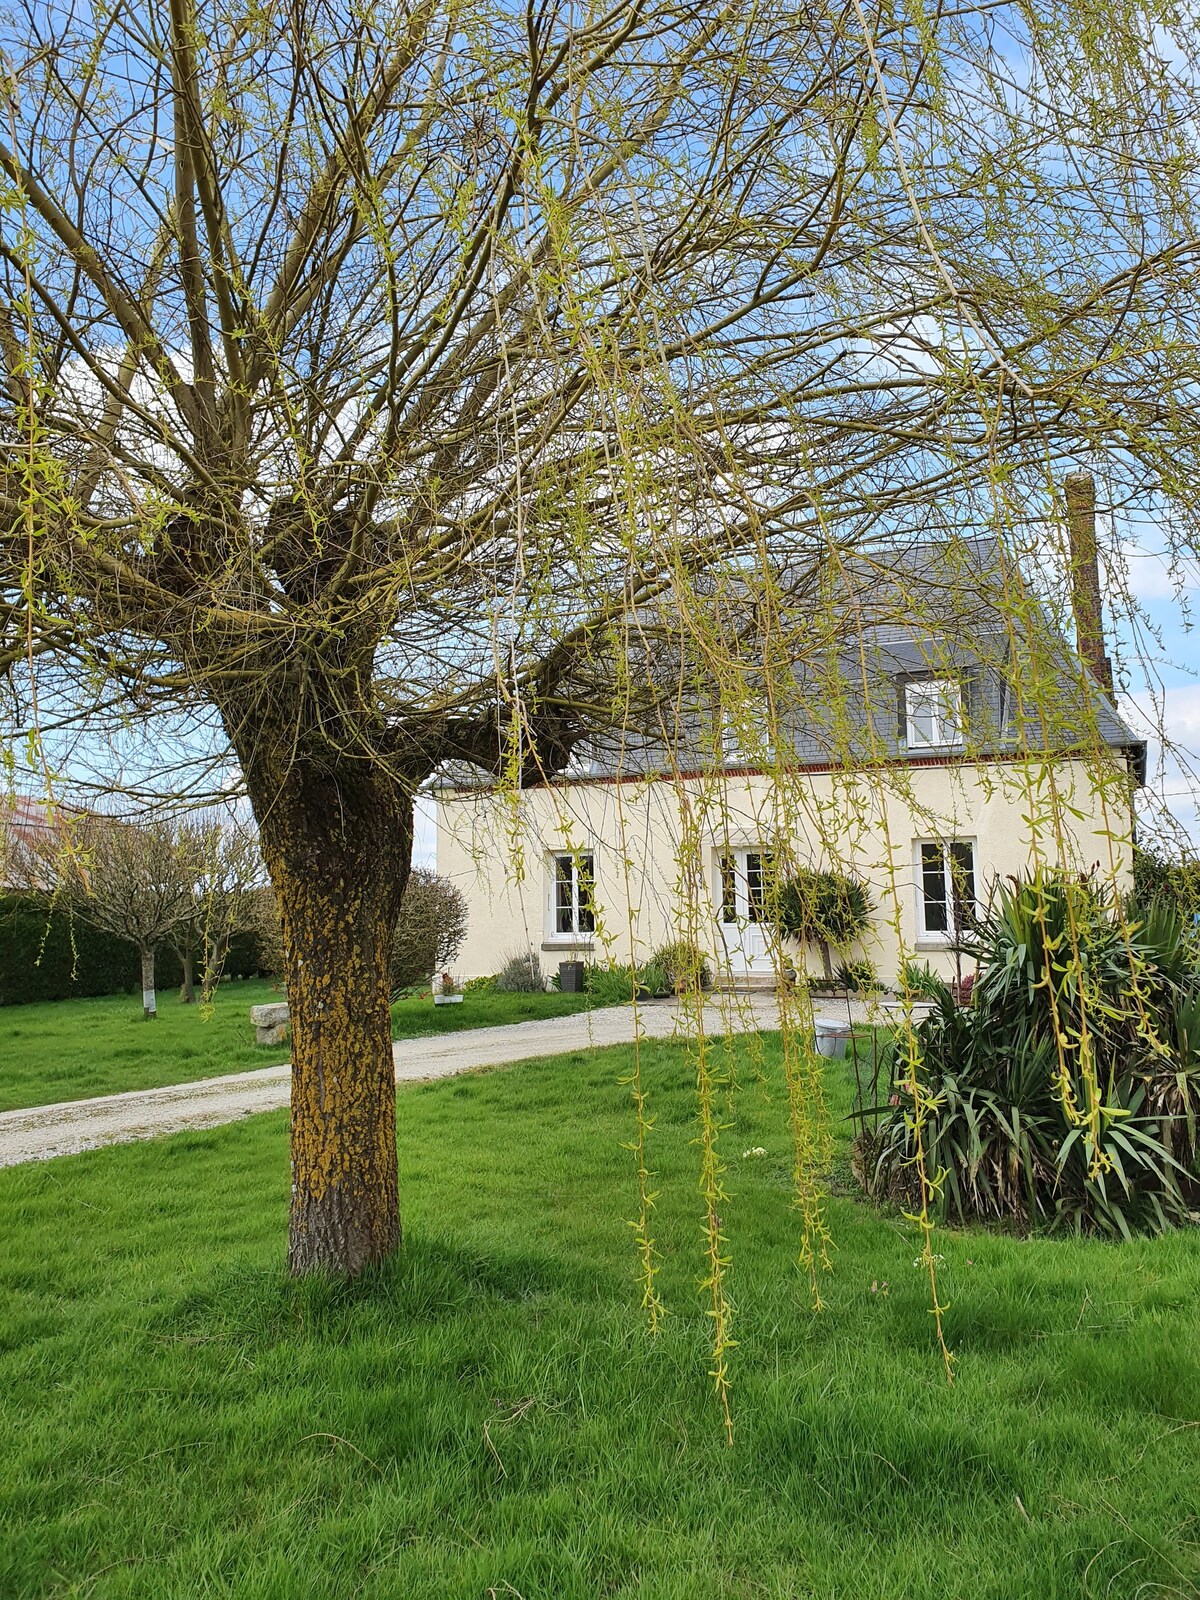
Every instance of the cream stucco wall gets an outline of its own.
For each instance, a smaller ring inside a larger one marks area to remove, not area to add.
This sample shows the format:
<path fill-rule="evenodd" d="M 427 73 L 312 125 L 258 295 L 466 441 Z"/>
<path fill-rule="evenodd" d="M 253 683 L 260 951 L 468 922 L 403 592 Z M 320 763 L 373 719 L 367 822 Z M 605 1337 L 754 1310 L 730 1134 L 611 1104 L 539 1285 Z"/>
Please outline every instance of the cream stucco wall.
<path fill-rule="evenodd" d="M 889 982 L 913 954 L 951 976 L 955 959 L 942 942 L 918 934 L 915 850 L 921 840 L 954 838 L 973 842 L 980 899 L 999 877 L 1024 871 L 1038 861 L 1099 870 L 1120 888 L 1128 886 L 1130 865 L 1130 785 L 1124 769 L 1074 761 L 929 764 L 853 774 L 726 775 L 671 780 L 566 782 L 518 794 L 446 790 L 437 796 L 437 866 L 468 895 L 470 932 L 456 965 L 465 977 L 494 973 L 507 955 L 533 947 L 548 972 L 563 958 L 643 960 L 660 944 L 689 931 L 721 962 L 719 856 L 722 850 L 760 846 L 800 862 L 851 869 L 870 883 L 878 907 L 862 949 Z M 599 922 L 594 941 L 580 941 L 553 935 L 550 855 L 562 850 L 589 851 L 594 855 Z M 812 950 L 800 962 L 815 970 L 820 961 Z"/>

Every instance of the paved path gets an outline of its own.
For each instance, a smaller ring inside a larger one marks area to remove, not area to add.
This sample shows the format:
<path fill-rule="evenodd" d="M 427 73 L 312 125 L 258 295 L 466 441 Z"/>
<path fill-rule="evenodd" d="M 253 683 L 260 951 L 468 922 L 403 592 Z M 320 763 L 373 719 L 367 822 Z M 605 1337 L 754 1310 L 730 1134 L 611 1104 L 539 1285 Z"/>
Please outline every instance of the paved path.
<path fill-rule="evenodd" d="M 66 1102 L 0 1114 L 0 1167 L 188 1129 L 217 1126 L 289 1104 L 290 1065 L 283 1065 L 168 1087 Z M 636 1017 L 632 1007 L 619 1006 L 564 1017 L 400 1041 L 393 1044 L 397 1081 L 425 1081 L 526 1059 L 633 1041 Z M 772 995 L 742 995 L 706 1004 L 710 1030 L 751 1031 L 779 1026 Z M 647 1002 L 636 1013 L 645 1037 L 671 1038 L 681 1020 L 674 1001 Z M 846 1017 L 846 1002 L 818 1006 L 817 1015 Z M 851 1013 L 861 1021 L 864 1007 L 854 1002 Z"/>

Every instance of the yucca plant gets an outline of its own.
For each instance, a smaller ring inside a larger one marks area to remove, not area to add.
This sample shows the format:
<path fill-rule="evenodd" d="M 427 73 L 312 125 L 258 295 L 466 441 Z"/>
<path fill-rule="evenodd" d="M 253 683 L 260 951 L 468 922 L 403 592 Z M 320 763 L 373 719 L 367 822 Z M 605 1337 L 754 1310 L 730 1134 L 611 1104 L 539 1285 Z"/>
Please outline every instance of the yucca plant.
<path fill-rule="evenodd" d="M 840 963 L 834 974 L 834 980 L 838 987 L 850 993 L 869 994 L 881 988 L 875 963 L 865 958 L 852 961 Z"/>
<path fill-rule="evenodd" d="M 1185 1219 L 1198 1187 L 1197 1140 L 1200 1106 L 1200 973 L 1189 927 L 1170 907 L 1127 924 L 1095 879 L 1045 872 L 999 886 L 990 911 L 963 946 L 981 968 L 969 1009 L 956 1006 L 946 985 L 927 985 L 935 1009 L 917 1030 L 926 1170 L 941 1214 L 959 1222 L 980 1217 L 1127 1237 L 1136 1231 L 1156 1232 Z M 877 1141 L 870 1186 L 876 1194 L 911 1195 L 915 1152 L 912 1085 L 898 1084 Z"/>

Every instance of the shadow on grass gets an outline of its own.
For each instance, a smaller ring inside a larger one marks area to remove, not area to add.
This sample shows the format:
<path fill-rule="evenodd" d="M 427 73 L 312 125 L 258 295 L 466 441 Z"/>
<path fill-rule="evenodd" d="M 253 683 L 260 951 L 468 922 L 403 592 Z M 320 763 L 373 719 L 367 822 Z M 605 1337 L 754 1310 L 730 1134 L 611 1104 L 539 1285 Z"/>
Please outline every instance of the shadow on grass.
<path fill-rule="evenodd" d="M 336 1338 L 373 1319 L 384 1318 L 409 1331 L 484 1313 L 490 1308 L 547 1298 L 594 1304 L 620 1294 L 612 1274 L 566 1262 L 547 1253 L 523 1251 L 501 1253 L 473 1250 L 439 1237 L 410 1233 L 397 1256 L 349 1281 L 329 1274 L 293 1280 L 282 1266 L 266 1267 L 248 1263 L 233 1264 L 182 1295 L 174 1306 L 154 1318 L 153 1332 L 178 1336 L 218 1336 L 274 1343 L 292 1336 Z"/>

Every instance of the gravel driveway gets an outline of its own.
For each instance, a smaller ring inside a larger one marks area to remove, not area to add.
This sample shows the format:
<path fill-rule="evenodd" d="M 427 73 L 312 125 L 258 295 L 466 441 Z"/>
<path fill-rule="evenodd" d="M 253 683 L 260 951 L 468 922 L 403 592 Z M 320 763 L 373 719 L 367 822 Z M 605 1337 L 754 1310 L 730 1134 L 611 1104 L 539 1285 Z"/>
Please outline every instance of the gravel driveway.
<path fill-rule="evenodd" d="M 190 1129 L 216 1126 L 288 1105 L 290 1065 L 283 1065 L 163 1088 L 66 1102 L 0 1114 L 0 1167 Z M 674 1037 L 680 1010 L 674 1001 L 645 1003 L 636 1014 L 630 1006 L 618 1006 L 570 1016 L 395 1042 L 393 1047 L 397 1081 L 425 1081 L 521 1060 L 632 1042 L 638 1021 L 644 1037 L 661 1039 Z M 711 1030 L 751 1031 L 778 1027 L 778 1016 L 772 995 L 739 995 L 732 1006 L 713 1000 L 706 1005 Z M 845 1002 L 818 1008 L 818 1014 L 846 1017 Z M 851 1008 L 856 1021 L 865 1016 L 857 1002 Z"/>

